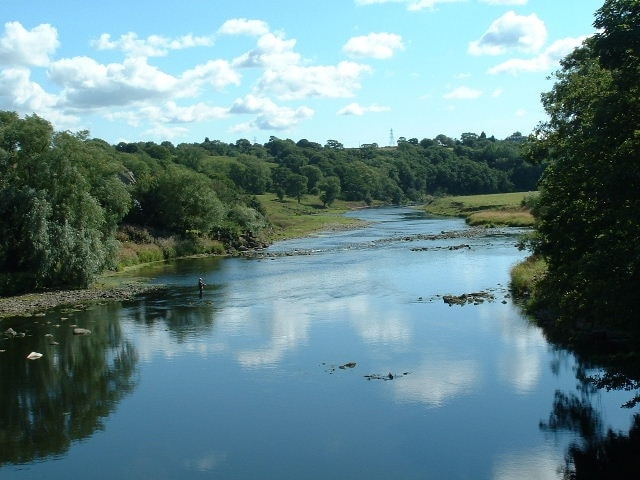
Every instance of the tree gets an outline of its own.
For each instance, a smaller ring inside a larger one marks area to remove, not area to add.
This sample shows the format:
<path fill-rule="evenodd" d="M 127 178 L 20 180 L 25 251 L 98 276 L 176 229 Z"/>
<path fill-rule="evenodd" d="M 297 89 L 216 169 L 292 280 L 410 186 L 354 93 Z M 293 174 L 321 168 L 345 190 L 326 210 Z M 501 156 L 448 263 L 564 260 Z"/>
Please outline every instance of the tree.
<path fill-rule="evenodd" d="M 639 328 L 640 268 L 640 138 L 640 38 L 639 32 L 640 0 L 607 0 L 596 14 L 595 26 L 601 30 L 563 60 L 552 90 L 541 97 L 550 120 L 540 125 L 536 133 L 538 140 L 531 150 L 532 157 L 548 157 L 551 161 L 543 177 L 537 217 L 537 236 L 534 250 L 548 261 L 548 274 L 542 284 L 540 301 L 557 309 L 560 317 L 569 321 L 588 320 L 602 326 Z"/>
<path fill-rule="evenodd" d="M 288 176 L 286 186 L 286 194 L 289 196 L 297 199 L 300 204 L 302 196 L 307 192 L 307 177 L 300 174 L 293 173 Z"/>
<path fill-rule="evenodd" d="M 155 216 L 159 225 L 166 228 L 171 232 L 183 235 L 191 231 L 196 231 L 202 234 L 211 234 L 215 228 L 221 225 L 224 214 L 224 206 L 218 198 L 210 180 L 205 175 L 181 168 L 171 167 L 158 179 L 155 204 L 148 207 L 155 210 Z"/>
<path fill-rule="evenodd" d="M 324 203 L 325 208 L 329 206 L 336 200 L 340 193 L 340 181 L 338 177 L 334 176 L 324 178 L 319 184 L 317 188 L 321 191 L 320 196 L 320 200 Z"/>
<path fill-rule="evenodd" d="M 112 264 L 115 254 L 115 227 L 128 210 L 130 199 L 125 187 L 116 175 L 124 167 L 104 155 L 104 143 L 86 140 L 86 131 L 74 135 L 66 132 L 54 134 L 50 123 L 36 116 L 28 116 L 21 120 L 15 114 L 1 112 L 0 120 L 0 292 L 5 293 L 55 286 L 86 287 L 98 273 Z"/>

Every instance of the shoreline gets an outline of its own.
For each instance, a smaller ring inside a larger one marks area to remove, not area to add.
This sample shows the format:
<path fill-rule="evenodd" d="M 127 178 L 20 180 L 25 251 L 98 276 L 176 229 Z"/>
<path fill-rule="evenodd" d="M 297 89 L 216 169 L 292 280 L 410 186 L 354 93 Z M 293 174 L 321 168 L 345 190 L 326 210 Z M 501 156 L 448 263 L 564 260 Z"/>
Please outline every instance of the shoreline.
<path fill-rule="evenodd" d="M 28 316 L 59 307 L 69 305 L 85 304 L 98 301 L 121 301 L 132 300 L 142 294 L 163 289 L 164 285 L 157 285 L 137 283 L 128 283 L 120 286 L 107 288 L 94 288 L 70 290 L 58 290 L 26 294 L 8 297 L 0 297 L 0 322 L 5 318 L 12 317 Z"/>

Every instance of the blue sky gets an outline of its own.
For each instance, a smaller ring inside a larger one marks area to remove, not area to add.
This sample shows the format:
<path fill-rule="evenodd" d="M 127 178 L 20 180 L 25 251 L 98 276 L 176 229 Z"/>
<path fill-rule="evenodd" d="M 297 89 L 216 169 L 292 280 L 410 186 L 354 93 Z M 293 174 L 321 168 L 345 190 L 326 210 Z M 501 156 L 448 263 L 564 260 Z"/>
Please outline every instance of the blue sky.
<path fill-rule="evenodd" d="M 111 0 L 105 3 L 86 0 L 0 0 L 0 110 L 15 111 L 22 115 L 35 113 L 51 121 L 57 130 L 86 131 L 111 143 L 141 141 L 201 142 L 206 137 L 232 143 L 241 138 L 264 144 L 272 136 L 322 143 L 334 138 L 350 148 L 367 142 L 388 146 L 392 128 L 394 138 L 433 138 L 441 133 L 457 139 L 464 131 L 504 138 L 517 130 L 527 135 L 545 117 L 539 95 L 553 86 L 548 77 L 558 66 L 558 61 L 593 32 L 594 14 L 603 0 L 327 0 L 319 1 L 263 0 L 183 0 L 179 2 L 159 0 Z"/>

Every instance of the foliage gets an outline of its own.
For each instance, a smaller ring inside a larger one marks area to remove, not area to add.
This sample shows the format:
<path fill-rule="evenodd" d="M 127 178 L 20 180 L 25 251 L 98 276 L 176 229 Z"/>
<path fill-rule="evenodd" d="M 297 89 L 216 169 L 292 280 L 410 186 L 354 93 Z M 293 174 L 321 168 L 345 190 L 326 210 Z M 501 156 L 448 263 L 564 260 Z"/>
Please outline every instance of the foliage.
<path fill-rule="evenodd" d="M 290 224 L 289 220 L 271 216 L 257 199 L 273 193 L 290 210 L 289 197 L 303 207 L 307 196 L 322 209 L 344 201 L 366 204 L 420 202 L 433 195 L 487 193 L 534 189 L 545 164 L 533 165 L 521 155 L 521 135 L 514 134 L 504 141 L 466 131 L 460 141 L 440 134 L 434 140 L 401 137 L 394 148 L 368 144 L 349 149 L 336 140 L 328 140 L 324 145 L 304 139 L 297 141 L 272 137 L 262 146 L 242 138 L 231 144 L 206 138 L 202 143 L 181 144 L 145 142 L 109 144 L 100 139 L 90 138 L 88 132 L 54 132 L 49 122 L 34 115 L 21 119 L 13 112 L 0 112 L 0 294 L 50 287 L 79 287 L 88 285 L 98 272 L 134 263 L 181 255 L 262 246 L 272 239 L 274 224 Z M 139 238 L 130 238 L 117 232 L 146 232 Z"/>
<path fill-rule="evenodd" d="M 4 293 L 50 286 L 86 287 L 97 274 L 114 263 L 115 253 L 115 228 L 128 208 L 130 198 L 124 188 L 119 188 L 116 169 L 105 167 L 100 145 L 86 140 L 84 134 L 54 133 L 50 124 L 36 115 L 20 119 L 14 114 L 3 111 L 0 117 L 0 219 L 0 269 L 3 281 L 0 292 Z"/>
<path fill-rule="evenodd" d="M 549 271 L 540 289 L 541 300 L 556 309 L 561 318 L 574 322 L 586 320 L 603 328 L 629 328 L 638 330 L 640 287 L 640 173 L 640 79 L 640 35 L 639 31 L 640 3 L 636 0 L 607 0 L 597 13 L 594 25 L 601 30 L 562 61 L 560 70 L 555 75 L 556 82 L 551 91 L 543 95 L 542 102 L 550 118 L 536 132 L 537 141 L 531 149 L 531 155 L 552 159 L 540 185 L 541 195 L 536 209 L 537 225 L 536 252 L 547 260 Z"/>

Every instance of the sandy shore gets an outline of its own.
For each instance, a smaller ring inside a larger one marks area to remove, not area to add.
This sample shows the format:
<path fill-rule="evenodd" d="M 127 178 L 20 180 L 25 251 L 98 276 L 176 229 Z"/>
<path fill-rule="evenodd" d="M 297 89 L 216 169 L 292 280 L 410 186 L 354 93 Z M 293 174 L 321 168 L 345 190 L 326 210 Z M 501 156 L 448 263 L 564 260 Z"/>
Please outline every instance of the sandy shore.
<path fill-rule="evenodd" d="M 111 288 L 92 288 L 80 290 L 65 290 L 26 294 L 18 296 L 0 298 L 0 317 L 24 315 L 40 312 L 60 306 L 80 304 L 95 301 L 113 301 L 130 300 L 141 294 L 160 289 L 164 287 L 157 285 L 146 285 L 145 284 L 125 284 Z"/>

